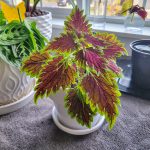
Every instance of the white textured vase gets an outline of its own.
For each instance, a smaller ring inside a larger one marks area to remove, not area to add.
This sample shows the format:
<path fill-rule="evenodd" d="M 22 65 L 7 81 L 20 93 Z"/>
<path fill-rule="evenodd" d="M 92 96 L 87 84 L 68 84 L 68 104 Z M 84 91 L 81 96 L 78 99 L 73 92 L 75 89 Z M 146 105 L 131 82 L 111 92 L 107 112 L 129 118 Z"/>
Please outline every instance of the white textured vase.
<path fill-rule="evenodd" d="M 64 98 L 65 94 L 64 92 L 60 90 L 56 95 L 52 95 L 50 96 L 51 100 L 53 100 L 57 113 L 59 121 L 64 125 L 67 127 L 69 127 L 69 128 L 78 130 L 89 129 L 85 126 L 83 126 L 79 124 L 76 120 L 77 119 L 72 119 L 68 113 L 67 110 L 64 105 Z M 101 118 L 102 118 L 99 114 L 95 116 L 92 123 L 92 127 L 95 126 L 100 119 Z"/>
<path fill-rule="evenodd" d="M 52 16 L 51 12 L 47 12 L 48 14 L 41 16 L 31 17 L 27 17 L 26 20 L 31 21 L 35 21 L 37 25 L 37 27 L 43 36 L 49 40 L 51 39 L 52 33 Z"/>
<path fill-rule="evenodd" d="M 19 100 L 30 93 L 33 90 L 34 82 L 35 84 L 34 80 L 27 76 L 26 75 L 25 73 L 20 73 L 19 69 L 6 63 L 2 60 L 0 58 L 0 106 L 8 104 L 15 102 Z"/>

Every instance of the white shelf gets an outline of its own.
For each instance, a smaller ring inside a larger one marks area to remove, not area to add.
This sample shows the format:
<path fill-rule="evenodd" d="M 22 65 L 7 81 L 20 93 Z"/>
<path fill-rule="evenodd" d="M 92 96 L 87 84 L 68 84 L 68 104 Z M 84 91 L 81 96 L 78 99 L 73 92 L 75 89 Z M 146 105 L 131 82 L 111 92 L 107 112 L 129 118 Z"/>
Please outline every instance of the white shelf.
<path fill-rule="evenodd" d="M 93 28 L 93 31 L 108 32 L 113 33 L 120 37 L 134 38 L 139 39 L 149 39 L 150 37 L 150 27 L 144 27 L 142 32 L 136 33 L 137 32 L 130 33 L 132 32 L 127 32 L 125 29 L 123 24 L 118 24 L 106 23 L 105 28 L 101 29 L 103 28 Z M 63 29 L 64 25 L 64 20 L 62 19 L 54 18 L 53 21 L 53 28 L 58 29 Z"/>

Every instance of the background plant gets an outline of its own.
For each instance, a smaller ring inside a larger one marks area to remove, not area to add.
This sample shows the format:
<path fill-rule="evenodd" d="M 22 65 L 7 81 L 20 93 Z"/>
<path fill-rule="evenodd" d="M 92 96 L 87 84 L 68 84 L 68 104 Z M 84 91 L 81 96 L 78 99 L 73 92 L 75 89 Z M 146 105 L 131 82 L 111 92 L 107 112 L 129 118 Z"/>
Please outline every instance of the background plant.
<path fill-rule="evenodd" d="M 31 0 L 24 0 L 26 8 L 26 14 L 27 18 L 29 16 L 35 17 L 33 16 L 38 16 L 46 14 L 46 12 L 42 11 L 38 9 L 37 10 L 37 6 L 40 1 L 41 0 L 32 0 L 33 4 L 33 7 L 31 4 Z"/>
<path fill-rule="evenodd" d="M 29 56 L 30 53 L 35 50 L 37 51 L 41 49 L 45 46 L 45 42 L 48 41 L 44 38 L 36 27 L 36 23 L 32 22 L 33 23 L 29 23 L 25 21 L 23 21 L 19 13 L 16 16 L 16 20 L 10 21 L 9 23 L 7 23 L 2 11 L 1 11 L 0 14 L 0 55 L 0 59 L 2 59 L 7 63 L 8 63 L 17 67 L 20 67 L 23 59 L 28 56 Z M 7 12 L 6 11 L 4 12 L 8 18 L 9 20 L 11 14 L 7 14 Z M 8 11 L 9 7 L 7 9 L 4 7 L 3 6 L 3 11 L 6 10 Z M 17 9 L 21 7 L 16 6 L 18 7 L 12 9 Z M 16 21 L 18 20 L 18 15 L 20 20 L 21 21 Z M 23 9 L 19 10 L 22 11 L 22 10 Z M 6 4 L 3 5 L 5 6 Z"/>
<path fill-rule="evenodd" d="M 109 123 L 109 127 L 112 128 L 115 122 L 118 115 L 118 105 L 120 105 L 120 101 L 119 98 L 121 94 L 118 89 L 116 78 L 121 77 L 121 69 L 116 64 L 116 58 L 126 53 L 124 46 L 117 38 L 114 34 L 104 33 L 97 33 L 93 34 L 92 31 L 91 26 L 86 19 L 86 16 L 83 15 L 83 11 L 80 11 L 76 6 L 70 15 L 65 22 L 65 26 L 64 31 L 60 36 L 51 41 L 48 45 L 43 51 L 37 52 L 33 52 L 24 62 L 22 68 L 27 74 L 33 77 L 37 77 L 37 81 L 35 89 L 35 103 L 40 98 L 47 96 L 60 90 L 60 88 L 66 91 L 65 105 L 68 110 L 69 114 L 74 118 L 81 124 L 90 127 L 94 116 L 97 112 L 104 116 Z"/>
<path fill-rule="evenodd" d="M 2 26 L 6 24 L 6 20 L 2 11 L 0 9 L 0 26 Z"/>

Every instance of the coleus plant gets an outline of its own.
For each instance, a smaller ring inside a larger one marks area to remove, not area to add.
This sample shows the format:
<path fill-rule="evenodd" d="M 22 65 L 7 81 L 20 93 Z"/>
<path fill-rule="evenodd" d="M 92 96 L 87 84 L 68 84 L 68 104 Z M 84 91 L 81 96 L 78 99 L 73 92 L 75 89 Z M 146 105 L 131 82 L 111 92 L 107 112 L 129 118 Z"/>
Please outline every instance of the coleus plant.
<path fill-rule="evenodd" d="M 88 127 L 91 127 L 91 123 L 95 114 L 98 113 L 105 116 L 106 119 L 109 123 L 109 127 L 112 128 L 115 122 L 118 115 L 118 107 L 120 104 L 119 96 L 121 95 L 118 88 L 116 78 L 121 77 L 121 68 L 118 67 L 116 63 L 116 58 L 121 56 L 127 53 L 123 45 L 117 38 L 114 34 L 104 33 L 93 33 L 91 26 L 81 10 L 77 7 L 75 7 L 70 15 L 65 22 L 64 32 L 60 36 L 49 42 L 48 46 L 41 51 L 37 52 L 33 52 L 28 58 L 24 60 L 22 70 L 32 77 L 36 77 L 37 79 L 35 90 L 35 94 L 34 99 L 37 104 L 38 99 L 49 95 L 58 91 L 62 89 L 67 93 L 65 97 L 65 105 L 68 110 L 68 113 L 79 122 L 79 123 Z"/>
<path fill-rule="evenodd" d="M 131 14 L 134 16 L 135 13 L 139 15 L 143 20 L 145 20 L 147 16 L 147 12 L 144 7 L 140 7 L 139 5 L 133 5 L 133 6 L 126 10 L 121 13 L 122 14 L 126 12 L 130 12 L 128 13 Z"/>

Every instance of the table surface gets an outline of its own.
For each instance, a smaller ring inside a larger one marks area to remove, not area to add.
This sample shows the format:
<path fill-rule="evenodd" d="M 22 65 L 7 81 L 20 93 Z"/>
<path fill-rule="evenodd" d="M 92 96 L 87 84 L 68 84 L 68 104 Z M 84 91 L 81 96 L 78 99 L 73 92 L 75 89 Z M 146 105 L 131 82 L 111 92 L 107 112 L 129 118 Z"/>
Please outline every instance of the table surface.
<path fill-rule="evenodd" d="M 122 106 L 120 109 L 120 115 L 117 120 L 115 127 L 110 131 L 108 129 L 108 124 L 105 122 L 101 128 L 95 132 L 91 134 L 84 136 L 75 136 L 67 134 L 59 130 L 54 124 L 51 118 L 52 107 L 53 107 L 52 103 L 49 99 L 40 100 L 38 106 L 37 106 L 32 102 L 27 105 L 21 109 L 8 115 L 0 116 L 0 150 L 150 150 L 150 100 L 145 100 L 127 95 L 123 94 L 121 98 Z"/>

